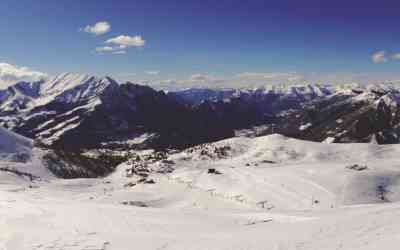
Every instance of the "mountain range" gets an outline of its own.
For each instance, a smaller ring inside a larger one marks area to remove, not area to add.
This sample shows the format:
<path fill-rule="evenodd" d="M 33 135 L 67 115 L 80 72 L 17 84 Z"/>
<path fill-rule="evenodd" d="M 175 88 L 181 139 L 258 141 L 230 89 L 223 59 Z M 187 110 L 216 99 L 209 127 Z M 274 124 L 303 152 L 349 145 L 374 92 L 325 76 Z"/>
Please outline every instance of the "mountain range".
<path fill-rule="evenodd" d="M 235 136 L 243 131 L 248 135 L 253 136 L 276 133 L 307 140 L 333 142 L 368 142 L 372 140 L 381 143 L 397 143 L 399 132 L 398 126 L 400 121 L 398 105 L 400 93 L 396 87 L 389 85 L 379 85 L 360 87 L 341 87 L 326 85 L 299 85 L 287 86 L 281 85 L 252 89 L 189 89 L 173 92 L 157 91 L 148 86 L 131 83 L 119 83 L 111 78 L 65 73 L 51 79 L 34 82 L 20 82 L 0 91 L 0 125 L 39 142 L 50 147 L 77 150 L 96 148 L 150 148 L 159 149 L 176 148 L 181 149 L 207 142 L 215 141 Z"/>

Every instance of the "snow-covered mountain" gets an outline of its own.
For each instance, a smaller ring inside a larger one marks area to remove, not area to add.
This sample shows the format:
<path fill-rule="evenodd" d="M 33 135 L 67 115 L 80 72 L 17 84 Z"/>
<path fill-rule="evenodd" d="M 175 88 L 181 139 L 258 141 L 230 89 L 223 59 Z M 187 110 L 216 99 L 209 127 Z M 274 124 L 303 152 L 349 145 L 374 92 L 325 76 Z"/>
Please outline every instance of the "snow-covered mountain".
<path fill-rule="evenodd" d="M 0 91 L 0 124 L 28 137 L 41 140 L 47 144 L 73 148 L 92 147 L 102 145 L 115 145 L 122 141 L 127 141 L 150 134 L 154 135 L 145 142 L 147 146 L 160 148 L 171 147 L 183 147 L 230 137 L 234 135 L 234 130 L 260 124 L 266 123 L 277 113 L 283 110 L 298 108 L 305 102 L 326 96 L 332 92 L 327 88 L 315 85 L 291 87 L 286 89 L 277 87 L 270 89 L 263 88 L 251 90 L 216 90 L 196 89 L 177 92 L 167 94 L 161 91 L 156 91 L 149 87 L 128 83 L 120 84 L 108 77 L 101 78 L 87 75 L 79 75 L 64 73 L 50 80 L 30 83 L 22 82 Z"/>
<path fill-rule="evenodd" d="M 314 98 L 327 96 L 335 92 L 335 88 L 328 85 L 316 85 L 308 84 L 306 85 L 274 85 L 252 89 L 209 89 L 195 88 L 183 90 L 175 92 L 170 92 L 169 94 L 181 99 L 184 103 L 188 103 L 194 105 L 199 105 L 204 102 L 210 101 L 214 102 L 223 101 L 227 102 L 231 99 L 236 98 L 240 98 L 249 101 L 257 102 L 257 99 L 269 99 L 277 96 L 280 97 L 297 100 L 300 102 L 314 99 Z"/>
<path fill-rule="evenodd" d="M 400 92 L 396 89 L 389 86 L 378 86 L 369 86 L 364 89 L 343 90 L 319 100 L 315 100 L 304 105 L 302 109 L 286 112 L 280 115 L 274 127 L 275 132 L 284 134 L 293 137 L 316 141 L 339 142 L 376 142 L 381 144 L 396 143 L 400 143 Z"/>
<path fill-rule="evenodd" d="M 278 132 L 288 136 L 317 141 L 354 142 L 368 142 L 373 139 L 380 143 L 399 143 L 398 123 L 400 119 L 398 115 L 399 92 L 395 85 L 386 84 L 369 86 L 293 85 L 279 85 L 248 90 L 242 89 L 190 89 L 177 92 L 169 92 L 157 91 L 147 86 L 130 83 L 119 84 L 109 77 L 99 77 L 66 73 L 45 81 L 33 82 L 20 82 L 4 90 L 0 90 L 0 125 L 33 139 L 37 139 L 52 147 L 73 149 L 111 147 L 116 147 L 185 148 L 190 146 L 231 137 L 236 134 L 261 135 Z"/>
<path fill-rule="evenodd" d="M 45 81 L 30 83 L 22 82 L 3 90 L 0 94 L 2 102 L 0 102 L 0 119 L 3 126 L 11 129 L 29 137 L 34 138 L 46 139 L 50 142 L 57 138 L 65 132 L 74 128 L 84 119 L 84 114 L 93 111 L 97 105 L 101 104 L 101 95 L 107 90 L 111 91 L 118 88 L 118 84 L 109 77 L 100 78 L 92 76 L 68 74 L 66 73 L 49 80 Z"/>
<path fill-rule="evenodd" d="M 0 103 L 1 111 L 7 111 L 11 113 L 30 110 L 36 107 L 45 105 L 55 100 L 61 102 L 70 103 L 74 102 L 76 103 L 89 100 L 95 97 L 111 84 L 117 84 L 108 77 L 98 78 L 93 76 L 65 73 L 48 80 L 44 80 L 36 82 L 20 82 L 4 90 L 0 90 Z"/>

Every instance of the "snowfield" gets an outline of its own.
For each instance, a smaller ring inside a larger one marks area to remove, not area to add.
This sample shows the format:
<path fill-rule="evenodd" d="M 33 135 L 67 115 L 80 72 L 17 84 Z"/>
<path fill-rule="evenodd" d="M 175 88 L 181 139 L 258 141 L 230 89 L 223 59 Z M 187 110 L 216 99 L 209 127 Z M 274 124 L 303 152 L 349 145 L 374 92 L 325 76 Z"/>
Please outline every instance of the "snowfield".
<path fill-rule="evenodd" d="M 113 250 L 136 249 L 189 249 L 242 250 L 269 249 L 274 250 L 299 249 L 397 250 L 400 237 L 400 145 L 352 144 L 330 144 L 301 141 L 277 135 L 254 138 L 234 138 L 193 148 L 169 155 L 167 160 L 154 163 L 149 167 L 157 169 L 169 164 L 175 171 L 163 174 L 154 172 L 147 178 L 155 182 L 138 182 L 138 177 L 126 177 L 126 170 L 131 167 L 128 163 L 120 165 L 114 173 L 105 178 L 64 180 L 54 178 L 37 160 L 40 154 L 29 141 L 0 129 L 0 142 L 14 138 L 14 143 L 0 143 L 1 162 L 0 167 L 11 166 L 42 177 L 33 181 L 9 172 L 0 171 L 0 250 L 48 249 Z M 17 153 L 22 150 L 32 157 L 26 162 L 14 162 L 5 156 Z"/>

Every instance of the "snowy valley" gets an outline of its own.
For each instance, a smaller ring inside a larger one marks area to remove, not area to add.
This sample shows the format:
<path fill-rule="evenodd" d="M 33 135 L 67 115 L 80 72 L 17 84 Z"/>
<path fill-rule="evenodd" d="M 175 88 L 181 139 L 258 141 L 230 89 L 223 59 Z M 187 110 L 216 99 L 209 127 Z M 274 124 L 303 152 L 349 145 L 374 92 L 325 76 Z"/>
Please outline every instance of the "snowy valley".
<path fill-rule="evenodd" d="M 68 180 L 57 178 L 41 161 L 42 150 L 32 147 L 31 141 L 1 129 L 1 165 L 39 177 L 32 179 L 27 176 L 0 170 L 0 249 L 11 250 L 38 249 L 250 249 L 398 249 L 394 243 L 399 241 L 400 172 L 398 156 L 400 149 L 399 145 L 353 144 L 328 144 L 291 139 L 280 135 L 272 135 L 254 138 L 237 137 L 158 156 L 153 150 L 137 151 L 130 160 L 119 165 L 113 173 L 102 178 Z M 8 157 L 22 153 L 30 158 L 23 160 Z"/>

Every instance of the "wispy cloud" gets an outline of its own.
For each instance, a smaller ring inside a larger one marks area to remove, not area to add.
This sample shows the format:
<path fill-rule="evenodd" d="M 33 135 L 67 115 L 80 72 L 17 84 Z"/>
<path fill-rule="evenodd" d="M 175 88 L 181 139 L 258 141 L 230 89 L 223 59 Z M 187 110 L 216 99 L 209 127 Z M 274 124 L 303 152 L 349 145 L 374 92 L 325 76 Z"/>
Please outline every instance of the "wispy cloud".
<path fill-rule="evenodd" d="M 124 50 L 121 50 L 117 51 L 113 51 L 112 54 L 117 55 L 122 55 L 127 53 L 128 52 Z"/>
<path fill-rule="evenodd" d="M 400 60 L 400 53 L 394 53 L 396 54 L 392 54 L 391 57 L 393 60 Z"/>
<path fill-rule="evenodd" d="M 127 53 L 126 50 L 119 47 L 104 46 L 102 47 L 97 47 L 95 50 L 96 53 L 99 54 L 117 54 L 122 55 L 120 54 L 125 54 Z"/>
<path fill-rule="evenodd" d="M 244 72 L 237 75 L 236 78 L 240 79 L 243 81 L 251 81 L 270 82 L 268 81 L 277 82 L 282 82 L 280 81 L 289 82 L 299 82 L 304 80 L 304 76 L 301 74 L 294 72 Z"/>
<path fill-rule="evenodd" d="M 400 60 L 400 54 L 399 52 L 393 53 L 388 52 L 384 50 L 380 50 L 371 54 L 371 61 L 376 64 L 389 63 L 387 62 L 393 61 Z"/>
<path fill-rule="evenodd" d="M 111 52 L 117 50 L 118 48 L 108 46 L 104 46 L 102 47 L 98 47 L 94 50 L 96 50 L 96 52 L 101 53 Z"/>
<path fill-rule="evenodd" d="M 46 73 L 41 72 L 33 70 L 27 67 L 20 67 L 10 64 L 4 62 L 0 62 L 0 88 L 2 88 L 6 87 L 10 84 L 12 84 L 21 81 L 35 81 L 43 79 L 48 77 Z"/>
<path fill-rule="evenodd" d="M 339 86 L 353 84 L 363 85 L 376 83 L 391 82 L 399 82 L 400 78 L 400 74 L 378 73 L 363 72 L 355 73 L 347 72 L 325 73 L 312 73 L 284 72 L 255 72 L 245 72 L 222 76 L 217 76 L 207 73 L 202 73 L 194 74 L 188 77 L 163 79 L 152 81 L 137 81 L 151 86 L 157 89 L 174 90 L 190 88 L 242 88 L 249 89 L 262 87 L 266 87 L 274 85 L 293 85 L 316 84 L 330 84 Z"/>
<path fill-rule="evenodd" d="M 191 76 L 190 76 L 189 80 L 191 81 L 204 82 L 212 80 L 210 76 L 207 74 L 195 74 Z"/>
<path fill-rule="evenodd" d="M 198 73 L 192 75 L 185 79 L 164 79 L 157 82 L 149 82 L 149 85 L 159 89 L 174 90 L 186 88 L 194 88 L 192 87 L 200 88 L 198 87 L 205 88 L 215 88 L 226 87 L 230 84 L 235 84 L 229 79 L 215 77 L 207 73 Z"/>
<path fill-rule="evenodd" d="M 374 52 L 371 56 L 371 59 L 373 63 L 377 64 L 386 63 L 390 61 L 400 60 L 400 53 L 389 53 L 383 50 L 382 50 Z"/>
<path fill-rule="evenodd" d="M 106 46 L 97 47 L 94 51 L 98 54 L 111 54 L 120 55 L 127 54 L 127 50 L 130 48 L 135 47 L 143 47 L 145 44 L 145 40 L 140 36 L 132 36 L 134 37 L 122 35 L 106 40 L 105 42 Z"/>
<path fill-rule="evenodd" d="M 122 49 L 130 47 L 143 47 L 145 44 L 145 40 L 140 36 L 133 36 L 121 35 L 107 40 L 105 43 L 108 44 L 112 44 L 120 46 Z"/>
<path fill-rule="evenodd" d="M 151 75 L 154 76 L 159 75 L 160 72 L 158 71 L 147 71 L 145 72 L 147 75 Z"/>

